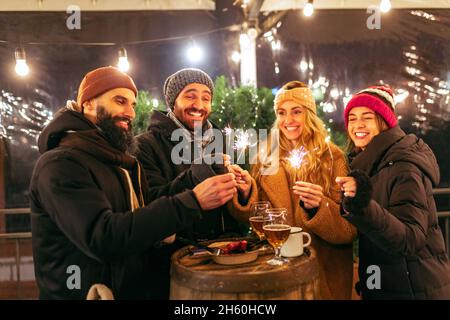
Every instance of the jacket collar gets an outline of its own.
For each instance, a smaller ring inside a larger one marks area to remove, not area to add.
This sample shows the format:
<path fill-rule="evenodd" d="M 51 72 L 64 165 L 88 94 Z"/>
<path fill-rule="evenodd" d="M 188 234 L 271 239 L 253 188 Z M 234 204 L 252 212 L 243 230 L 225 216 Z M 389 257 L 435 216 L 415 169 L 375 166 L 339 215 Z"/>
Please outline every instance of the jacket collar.
<path fill-rule="evenodd" d="M 390 129 L 382 132 L 373 138 L 373 139 L 367 146 L 365 150 L 357 153 L 351 162 L 352 169 L 358 169 L 363 171 L 370 176 L 373 175 L 374 171 L 377 170 L 382 160 L 390 148 L 396 143 L 405 137 L 405 134 L 404 132 L 398 125 Z"/>

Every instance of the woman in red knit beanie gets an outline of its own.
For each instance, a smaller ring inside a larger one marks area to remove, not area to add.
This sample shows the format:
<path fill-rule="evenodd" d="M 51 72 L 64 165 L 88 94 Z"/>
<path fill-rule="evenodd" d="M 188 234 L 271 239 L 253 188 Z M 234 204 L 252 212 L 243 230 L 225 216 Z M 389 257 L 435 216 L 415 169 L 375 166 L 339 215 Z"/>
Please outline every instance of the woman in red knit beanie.
<path fill-rule="evenodd" d="M 432 151 L 424 141 L 411 134 L 407 135 L 398 125 L 395 113 L 395 102 L 392 90 L 384 85 L 365 89 L 354 95 L 347 105 L 344 112 L 346 128 L 353 148 L 350 158 L 352 170 L 348 177 L 339 177 L 335 180 L 340 184 L 344 197 L 341 207 L 341 214 L 359 229 L 359 287 L 363 299 L 450 299 L 450 266 L 441 230 L 440 231 L 432 189 L 439 184 L 439 167 Z"/>

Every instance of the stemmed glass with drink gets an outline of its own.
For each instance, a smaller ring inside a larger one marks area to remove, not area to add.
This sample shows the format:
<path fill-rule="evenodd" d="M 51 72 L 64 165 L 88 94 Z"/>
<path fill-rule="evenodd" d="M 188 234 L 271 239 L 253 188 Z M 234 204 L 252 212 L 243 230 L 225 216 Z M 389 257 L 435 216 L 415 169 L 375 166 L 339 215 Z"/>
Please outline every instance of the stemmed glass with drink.
<path fill-rule="evenodd" d="M 288 262 L 288 260 L 281 257 L 281 248 L 288 238 L 290 234 L 291 227 L 287 221 L 287 209 L 283 208 L 272 208 L 267 210 L 267 217 L 264 221 L 263 228 L 264 233 L 267 240 L 274 249 L 275 251 L 275 256 L 271 260 L 267 261 L 268 264 L 273 265 L 282 265 Z"/>
<path fill-rule="evenodd" d="M 264 238 L 264 233 L 263 226 L 264 222 L 267 217 L 267 211 L 270 207 L 270 202 L 268 201 L 258 201 L 253 204 L 253 211 L 249 219 L 249 221 L 251 225 L 253 230 L 259 238 L 261 240 L 265 239 Z"/>

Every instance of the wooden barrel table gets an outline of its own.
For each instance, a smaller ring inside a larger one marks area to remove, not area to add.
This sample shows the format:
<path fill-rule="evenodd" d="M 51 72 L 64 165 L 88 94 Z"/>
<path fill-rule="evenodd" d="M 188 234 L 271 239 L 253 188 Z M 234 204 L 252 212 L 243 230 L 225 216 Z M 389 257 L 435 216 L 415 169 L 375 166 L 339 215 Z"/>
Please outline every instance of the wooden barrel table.
<path fill-rule="evenodd" d="M 311 248 L 307 248 L 302 256 L 288 259 L 290 263 L 280 266 L 271 266 L 265 262 L 273 257 L 273 251 L 266 254 L 260 253 L 256 261 L 238 265 L 223 265 L 217 264 L 210 258 L 206 257 L 200 258 L 191 256 L 189 246 L 176 251 L 172 257 L 170 299 L 177 300 L 264 300 L 268 299 L 289 300 L 307 300 L 320 299 L 319 286 L 319 278 L 316 252 Z"/>

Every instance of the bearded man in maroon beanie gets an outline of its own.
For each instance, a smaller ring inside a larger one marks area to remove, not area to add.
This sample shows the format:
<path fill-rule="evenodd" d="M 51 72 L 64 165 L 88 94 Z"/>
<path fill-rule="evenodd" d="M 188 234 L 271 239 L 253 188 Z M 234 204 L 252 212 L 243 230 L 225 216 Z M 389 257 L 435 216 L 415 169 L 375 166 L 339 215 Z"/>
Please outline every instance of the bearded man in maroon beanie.
<path fill-rule="evenodd" d="M 157 298 L 161 290 L 157 284 L 157 276 L 147 271 L 153 263 L 154 251 L 164 243 L 173 241 L 174 235 L 198 218 L 200 210 L 210 210 L 222 205 L 234 194 L 236 185 L 233 174 L 219 175 L 206 180 L 192 190 L 186 190 L 170 196 L 163 196 L 149 203 L 145 189 L 147 184 L 140 163 L 129 153 L 134 144 L 131 128 L 135 112 L 137 90 L 132 78 L 113 67 L 102 67 L 87 73 L 79 87 L 77 101 L 69 101 L 65 107 L 58 111 L 53 119 L 40 135 L 38 143 L 41 155 L 34 169 L 30 186 L 30 199 L 33 252 L 36 278 L 41 299 L 84 299 L 93 284 L 100 283 L 110 287 L 116 299 L 134 299 Z"/>

